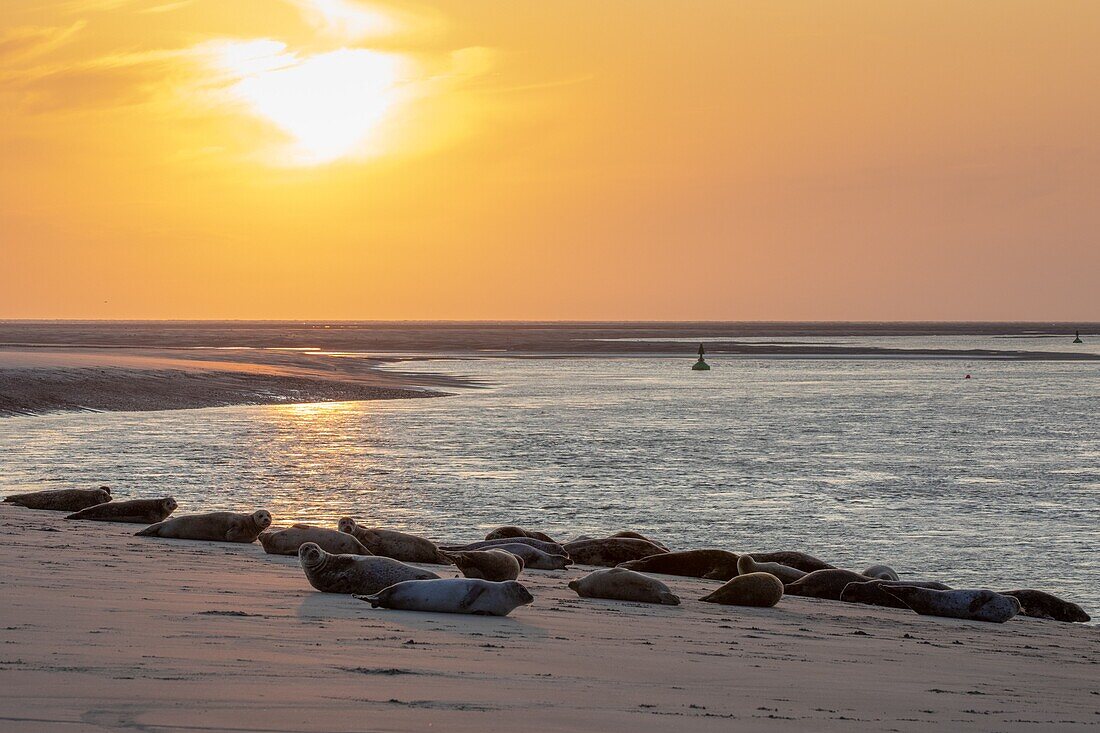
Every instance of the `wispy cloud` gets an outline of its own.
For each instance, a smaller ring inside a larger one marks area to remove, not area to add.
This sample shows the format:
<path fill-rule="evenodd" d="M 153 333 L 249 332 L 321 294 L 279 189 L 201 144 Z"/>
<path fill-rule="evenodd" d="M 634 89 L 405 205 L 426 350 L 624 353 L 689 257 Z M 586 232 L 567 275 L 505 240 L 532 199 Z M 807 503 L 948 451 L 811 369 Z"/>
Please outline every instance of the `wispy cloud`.
<path fill-rule="evenodd" d="M 65 44 L 86 26 L 86 21 L 78 21 L 66 27 L 41 27 L 37 26 L 12 28 L 0 34 L 0 62 L 7 63 L 23 61 L 43 55 Z"/>

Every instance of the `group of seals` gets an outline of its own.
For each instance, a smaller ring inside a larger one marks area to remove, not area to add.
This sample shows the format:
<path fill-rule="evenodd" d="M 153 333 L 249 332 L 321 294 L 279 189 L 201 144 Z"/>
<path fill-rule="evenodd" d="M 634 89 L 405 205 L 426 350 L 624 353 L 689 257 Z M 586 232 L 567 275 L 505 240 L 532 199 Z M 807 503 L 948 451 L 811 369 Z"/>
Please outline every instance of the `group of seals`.
<path fill-rule="evenodd" d="M 66 489 L 41 491 L 10 495 L 4 498 L 4 502 L 31 509 L 40 510 L 76 512 L 86 508 L 109 502 L 113 499 L 110 490 L 106 485 L 93 489 Z"/>

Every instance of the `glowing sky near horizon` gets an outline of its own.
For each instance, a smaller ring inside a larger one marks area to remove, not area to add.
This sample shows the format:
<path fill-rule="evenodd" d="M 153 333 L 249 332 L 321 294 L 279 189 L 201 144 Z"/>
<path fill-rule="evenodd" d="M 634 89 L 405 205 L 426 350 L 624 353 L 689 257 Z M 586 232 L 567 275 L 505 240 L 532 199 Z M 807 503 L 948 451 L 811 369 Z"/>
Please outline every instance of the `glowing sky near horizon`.
<path fill-rule="evenodd" d="M 818 319 L 1100 320 L 1100 45 L 1100 3 L 1080 1 L 702 0 L 695 2 L 480 0 L 377 3 L 351 0 L 6 0 L 0 20 L 0 229 L 0 318 Z"/>

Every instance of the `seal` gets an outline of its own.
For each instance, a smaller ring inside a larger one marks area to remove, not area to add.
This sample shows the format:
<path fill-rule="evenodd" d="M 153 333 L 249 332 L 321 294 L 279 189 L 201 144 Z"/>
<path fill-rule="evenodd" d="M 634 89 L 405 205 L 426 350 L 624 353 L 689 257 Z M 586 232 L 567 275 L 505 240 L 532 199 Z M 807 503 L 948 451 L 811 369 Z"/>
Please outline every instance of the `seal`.
<path fill-rule="evenodd" d="M 700 549 L 668 553 L 656 554 L 641 559 L 624 562 L 618 566 L 634 571 L 726 581 L 738 574 L 738 555 L 724 550 L 716 549 Z"/>
<path fill-rule="evenodd" d="M 148 536 L 166 538 L 243 543 L 251 543 L 271 524 L 272 518 L 270 513 L 264 509 L 248 514 L 242 514 L 230 512 L 216 512 L 176 517 L 152 525 L 136 533 L 136 536 Z"/>
<path fill-rule="evenodd" d="M 630 538 L 608 538 L 568 543 L 563 547 L 576 564 L 612 567 L 628 561 L 640 559 L 653 555 L 667 553 L 667 551 L 647 541 Z"/>
<path fill-rule="evenodd" d="M 48 490 L 11 495 L 4 498 L 4 502 L 31 509 L 40 510 L 75 512 L 100 504 L 110 502 L 112 498 L 109 487 L 104 486 L 94 489 L 70 489 Z"/>
<path fill-rule="evenodd" d="M 784 596 L 784 585 L 774 574 L 766 572 L 751 572 L 733 578 L 716 590 L 700 599 L 701 601 L 726 605 L 761 607 L 774 607 Z"/>
<path fill-rule="evenodd" d="M 525 544 L 536 548 L 548 554 L 567 555 L 563 545 L 553 542 L 547 542 L 532 538 L 519 537 L 515 538 L 506 538 L 480 541 L 461 545 L 443 545 L 439 549 L 445 551 L 462 551 L 488 549 L 506 544 Z"/>
<path fill-rule="evenodd" d="M 583 598 L 596 598 L 668 605 L 680 605 L 680 599 L 663 583 L 644 574 L 620 567 L 614 567 L 594 571 L 583 577 L 569 582 L 567 586 Z"/>
<path fill-rule="evenodd" d="M 309 583 L 318 591 L 341 594 L 368 594 L 375 593 L 393 584 L 409 580 L 438 579 L 438 575 L 429 571 L 414 567 L 388 557 L 364 556 L 349 554 L 330 554 L 313 542 L 304 542 L 299 549 L 299 561 Z"/>
<path fill-rule="evenodd" d="M 430 540 L 414 535 L 394 530 L 375 528 L 367 528 L 360 525 L 352 517 L 342 517 L 338 523 L 339 531 L 352 535 L 374 555 L 388 557 L 406 562 L 449 565 L 449 561 Z"/>
<path fill-rule="evenodd" d="M 1022 613 L 1026 616 L 1053 620 L 1063 622 L 1074 622 L 1083 623 L 1091 620 L 1090 616 L 1079 605 L 1062 599 L 1049 593 L 1032 589 L 1021 589 L 1001 593 L 1016 598 L 1022 606 Z"/>
<path fill-rule="evenodd" d="M 644 540 L 649 542 L 668 551 L 669 549 L 666 544 L 650 538 L 640 533 L 632 531 L 619 531 L 609 536 L 612 538 L 628 538 Z"/>
<path fill-rule="evenodd" d="M 952 590 L 948 585 L 931 581 L 896 581 L 868 580 L 864 582 L 853 582 L 846 585 L 842 592 L 839 600 L 844 602 L 855 603 L 903 609 L 909 609 L 904 603 L 894 596 L 885 591 L 885 587 L 896 585 L 907 585 L 938 590 Z"/>
<path fill-rule="evenodd" d="M 794 551 L 778 551 L 774 552 L 750 552 L 755 562 L 774 562 L 809 573 L 819 570 L 836 569 L 834 566 L 806 553 Z"/>
<path fill-rule="evenodd" d="M 756 562 L 751 555 L 741 555 L 737 563 L 738 574 L 743 575 L 759 572 L 769 573 L 777 578 L 784 584 L 793 582 L 808 574 L 804 571 L 774 562 Z"/>
<path fill-rule="evenodd" d="M 66 516 L 67 519 L 149 524 L 159 522 L 167 518 L 179 505 L 172 496 L 154 499 L 139 499 L 123 501 L 113 501 L 92 506 Z"/>
<path fill-rule="evenodd" d="M 839 569 L 825 569 L 810 572 L 801 578 L 785 585 L 785 591 L 787 595 L 808 597 L 832 600 L 839 600 L 844 588 L 850 583 L 858 583 L 867 582 L 866 576 L 851 571 Z"/>
<path fill-rule="evenodd" d="M 534 599 L 528 590 L 517 581 L 496 582 L 467 578 L 431 580 L 414 580 L 398 583 L 372 595 L 355 595 L 357 599 L 367 601 L 374 607 L 415 611 L 505 616 L 517 607 L 531 603 Z"/>
<path fill-rule="evenodd" d="M 303 524 L 296 524 L 288 528 L 270 529 L 261 533 L 258 538 L 266 553 L 280 555 L 298 555 L 300 547 L 305 543 L 310 542 L 317 544 L 324 551 L 335 554 L 368 555 L 373 554 L 353 536 L 335 530 Z"/>
<path fill-rule="evenodd" d="M 498 582 L 517 579 L 524 566 L 524 562 L 522 558 L 504 550 L 494 549 L 443 553 L 455 564 L 465 577 Z"/>
<path fill-rule="evenodd" d="M 937 590 L 905 585 L 884 586 L 886 591 L 903 602 L 911 609 L 921 615 L 945 617 L 996 623 L 1003 623 L 1015 617 L 1021 610 L 1020 601 L 1013 597 L 982 589 L 944 590 Z"/>
<path fill-rule="evenodd" d="M 526 544 L 514 543 L 516 544 L 502 544 L 491 549 L 502 550 L 517 556 L 523 560 L 525 569 L 542 570 L 561 570 L 572 564 L 572 560 L 566 555 L 552 555 Z"/>
<path fill-rule="evenodd" d="M 542 532 L 536 531 L 531 531 L 515 526 L 503 526 L 490 531 L 485 538 L 487 540 L 526 537 L 552 543 L 555 542 L 550 536 Z"/>
<path fill-rule="evenodd" d="M 900 580 L 898 573 L 892 567 L 885 565 L 880 564 L 873 565 L 863 570 L 861 574 L 869 578 L 891 581 L 896 581 Z"/>

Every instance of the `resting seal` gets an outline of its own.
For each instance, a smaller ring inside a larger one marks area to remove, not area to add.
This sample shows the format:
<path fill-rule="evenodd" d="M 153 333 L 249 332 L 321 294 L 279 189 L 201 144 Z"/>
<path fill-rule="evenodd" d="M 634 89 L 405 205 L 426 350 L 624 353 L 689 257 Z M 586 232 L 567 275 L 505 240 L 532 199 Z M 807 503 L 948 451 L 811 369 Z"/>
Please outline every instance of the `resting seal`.
<path fill-rule="evenodd" d="M 804 571 L 774 562 L 757 562 L 751 555 L 741 555 L 737 564 L 738 573 L 742 575 L 759 572 L 769 573 L 777 578 L 784 584 L 794 582 L 808 574 Z"/>
<path fill-rule="evenodd" d="M 724 550 L 714 549 L 695 550 L 657 554 L 640 559 L 621 563 L 618 567 L 643 572 L 726 581 L 738 574 L 738 555 Z"/>
<path fill-rule="evenodd" d="M 819 570 L 836 569 L 834 566 L 806 553 L 794 551 L 779 551 L 775 552 L 750 552 L 755 562 L 774 562 L 809 573 Z"/>
<path fill-rule="evenodd" d="M 752 572 L 733 578 L 716 590 L 700 599 L 701 601 L 726 605 L 761 607 L 774 607 L 784 595 L 784 585 L 777 576 L 766 572 Z"/>
<path fill-rule="evenodd" d="M 446 557 L 442 555 L 434 543 L 422 537 L 394 530 L 361 527 L 352 517 L 342 517 L 338 523 L 339 531 L 352 535 L 374 555 L 388 557 L 406 562 L 451 565 Z"/>
<path fill-rule="evenodd" d="M 66 519 L 149 524 L 162 521 L 168 517 L 178 506 L 176 500 L 170 496 L 156 499 L 139 499 L 123 501 L 113 501 L 89 507 L 67 516 Z"/>
<path fill-rule="evenodd" d="M 620 531 L 610 535 L 610 538 L 629 538 L 643 540 L 649 542 L 662 548 L 667 551 L 670 549 L 663 543 L 648 537 L 640 533 L 632 531 Z"/>
<path fill-rule="evenodd" d="M 952 590 L 949 586 L 941 583 L 929 581 L 894 581 L 868 580 L 864 582 L 851 582 L 843 590 L 840 597 L 840 601 L 903 609 L 909 608 L 900 600 L 886 591 L 885 588 L 890 586 L 905 585 L 941 590 Z"/>
<path fill-rule="evenodd" d="M 310 542 L 314 543 L 327 552 L 335 554 L 368 555 L 373 554 L 353 536 L 334 530 L 303 524 L 296 524 L 288 528 L 273 529 L 262 532 L 258 538 L 266 553 L 281 555 L 298 555 L 300 547 L 305 543 Z"/>
<path fill-rule="evenodd" d="M 567 555 L 563 545 L 553 542 L 547 542 L 532 538 L 519 537 L 515 538 L 506 538 L 480 541 L 461 545 L 443 545 L 439 549 L 447 552 L 489 549 L 508 544 L 525 544 L 536 548 L 548 554 L 555 555 Z"/>
<path fill-rule="evenodd" d="M 668 605 L 680 605 L 680 599 L 670 591 L 665 584 L 653 578 L 631 570 L 620 567 L 615 567 L 594 571 L 583 577 L 568 583 L 568 587 L 582 597 L 641 602 Z"/>
<path fill-rule="evenodd" d="M 328 593 L 351 594 L 366 594 L 375 593 L 391 585 L 404 581 L 439 578 L 435 573 L 414 567 L 388 557 L 364 556 L 345 554 L 330 554 L 314 542 L 304 542 L 299 549 L 299 560 L 308 581 L 317 590 Z"/>
<path fill-rule="evenodd" d="M 839 569 L 827 569 L 810 572 L 801 578 L 785 585 L 785 591 L 787 595 L 810 597 L 831 600 L 839 600 L 844 588 L 850 583 L 863 583 L 868 581 L 867 577 L 851 571 Z"/>
<path fill-rule="evenodd" d="M 1015 597 L 1021 604 L 1023 614 L 1030 617 L 1049 619 L 1064 622 L 1087 622 L 1091 620 L 1090 616 L 1078 605 L 1045 592 L 1031 589 L 1004 591 L 1003 595 Z"/>
<path fill-rule="evenodd" d="M 524 566 L 523 558 L 504 550 L 490 549 L 445 553 L 446 557 L 455 564 L 465 577 L 498 582 L 517 579 Z"/>
<path fill-rule="evenodd" d="M 890 581 L 896 581 L 900 580 L 898 573 L 889 566 L 880 564 L 868 567 L 860 573 L 869 578 Z"/>
<path fill-rule="evenodd" d="M 501 550 L 515 555 L 523 560 L 525 569 L 546 570 L 561 570 L 572 564 L 572 560 L 566 555 L 552 555 L 526 544 L 514 543 L 516 544 L 504 544 L 493 547 L 492 549 Z"/>
<path fill-rule="evenodd" d="M 1016 598 L 996 593 L 992 591 L 975 589 L 943 591 L 902 585 L 884 587 L 887 592 L 896 597 L 918 614 L 997 623 L 1004 623 L 1017 615 L 1021 610 L 1021 604 Z"/>
<path fill-rule="evenodd" d="M 415 580 L 398 583 L 372 595 L 355 595 L 357 599 L 369 602 L 374 607 L 416 611 L 484 615 L 505 616 L 517 607 L 531 603 L 533 598 L 528 590 L 517 581 L 493 582 L 479 579 L 455 578 L 456 579 Z"/>
<path fill-rule="evenodd" d="M 165 538 L 246 543 L 252 543 L 272 522 L 271 514 L 265 510 L 260 510 L 250 514 L 241 514 L 229 512 L 215 512 L 203 514 L 180 516 L 154 524 L 136 533 L 136 536 L 151 536 Z"/>
<path fill-rule="evenodd" d="M 42 510 L 76 512 L 86 508 L 111 501 L 112 498 L 109 487 L 103 486 L 95 489 L 72 489 L 48 490 L 11 495 L 4 498 L 4 502 L 31 509 Z"/>
<path fill-rule="evenodd" d="M 652 555 L 668 553 L 667 551 L 647 541 L 629 538 L 609 538 L 568 543 L 563 547 L 576 564 L 613 567 L 625 562 L 644 558 Z"/>
<path fill-rule="evenodd" d="M 516 538 L 517 537 L 526 537 L 552 543 L 555 542 L 552 538 L 543 532 L 526 530 L 516 526 L 502 526 L 491 531 L 485 536 L 485 540 Z"/>

